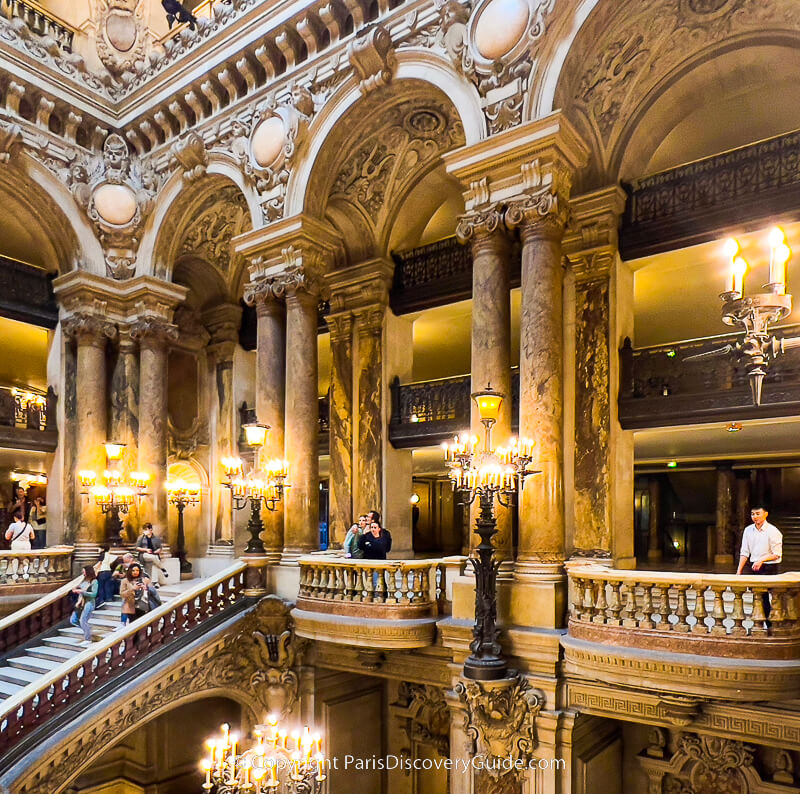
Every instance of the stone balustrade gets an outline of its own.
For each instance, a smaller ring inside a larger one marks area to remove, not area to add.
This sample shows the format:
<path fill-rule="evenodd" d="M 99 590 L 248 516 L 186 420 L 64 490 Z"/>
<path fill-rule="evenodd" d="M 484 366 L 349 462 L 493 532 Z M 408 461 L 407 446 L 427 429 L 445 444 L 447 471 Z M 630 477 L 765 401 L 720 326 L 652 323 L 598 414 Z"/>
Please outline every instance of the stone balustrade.
<path fill-rule="evenodd" d="M 0 551 L 0 589 L 0 596 L 5 593 L 5 587 L 29 587 L 45 585 L 57 586 L 71 580 L 71 565 L 73 546 L 57 546 L 38 550 L 24 551 Z"/>
<path fill-rule="evenodd" d="M 758 660 L 797 659 L 800 653 L 800 573 L 788 573 L 770 577 L 615 570 L 594 564 L 576 563 L 568 566 L 570 589 L 569 637 L 607 645 Z M 763 595 L 768 595 L 771 606 L 768 625 L 764 609 Z"/>
<path fill-rule="evenodd" d="M 34 0 L 5 0 L 8 18 L 18 18 L 23 20 L 31 31 L 39 35 L 52 37 L 64 51 L 68 53 L 72 52 L 74 37 L 77 30 L 55 16 Z"/>
<path fill-rule="evenodd" d="M 319 639 L 386 648 L 424 647 L 433 641 L 436 620 L 450 612 L 450 586 L 454 577 L 462 574 L 466 557 L 452 557 L 440 559 L 370 561 L 320 555 L 300 557 L 300 584 L 295 615 L 298 634 Z"/>

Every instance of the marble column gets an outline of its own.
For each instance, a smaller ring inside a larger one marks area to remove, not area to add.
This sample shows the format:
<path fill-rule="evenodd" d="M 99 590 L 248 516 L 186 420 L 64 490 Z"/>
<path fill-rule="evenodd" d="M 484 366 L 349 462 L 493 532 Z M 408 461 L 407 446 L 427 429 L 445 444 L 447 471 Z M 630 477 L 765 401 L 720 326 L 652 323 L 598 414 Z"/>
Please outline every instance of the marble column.
<path fill-rule="evenodd" d="M 572 472 L 571 515 L 572 556 L 613 560 L 615 567 L 634 567 L 633 454 L 633 433 L 622 429 L 619 422 L 617 396 L 619 392 L 620 366 L 618 350 L 623 340 L 633 333 L 633 280 L 630 268 L 619 258 L 617 232 L 620 215 L 624 208 L 625 196 L 620 188 L 614 186 L 572 199 L 570 205 L 572 216 L 563 244 L 571 269 L 574 304 L 574 355 L 567 354 L 567 360 L 574 363 L 574 386 L 574 416 Z M 573 408 L 568 399 L 568 412 Z"/>
<path fill-rule="evenodd" d="M 734 530 L 736 478 L 730 463 L 720 463 L 717 467 L 717 489 L 716 522 L 714 564 L 715 568 L 720 568 L 730 567 L 739 556 L 733 554 L 734 546 Z"/>
<path fill-rule="evenodd" d="M 648 482 L 649 504 L 649 535 L 648 552 L 647 557 L 649 561 L 659 561 L 662 557 L 661 530 L 661 480 L 657 477 L 651 477 Z"/>
<path fill-rule="evenodd" d="M 496 447 L 505 445 L 511 436 L 512 412 L 510 357 L 511 342 L 510 303 L 510 245 L 500 208 L 493 206 L 484 210 L 471 212 L 461 217 L 457 230 L 459 240 L 470 244 L 473 258 L 471 348 L 471 389 L 473 393 L 490 387 L 505 395 L 498 420 L 492 430 L 492 444 Z M 512 511 L 497 505 L 496 509 L 497 533 L 494 538 L 495 559 L 508 562 L 512 557 Z M 479 438 L 482 445 L 485 433 L 476 404 L 471 401 L 471 433 Z M 474 549 L 480 540 L 473 530 L 478 510 L 474 504 L 470 518 L 470 549 Z"/>
<path fill-rule="evenodd" d="M 139 391 L 139 421 L 138 452 L 139 470 L 150 475 L 148 495 L 140 504 L 140 522 L 151 521 L 162 539 L 167 540 L 168 517 L 165 484 L 167 476 L 168 441 L 167 391 L 168 387 L 168 343 L 177 339 L 178 333 L 177 327 L 161 319 L 149 318 L 139 318 L 132 327 L 132 335 L 140 344 Z"/>
<path fill-rule="evenodd" d="M 111 377 L 111 398 L 109 432 L 110 439 L 125 444 L 122 462 L 124 471 L 139 471 L 138 450 L 139 418 L 139 364 L 137 342 L 132 338 L 129 327 L 122 326 L 120 330 L 116 361 Z M 138 513 L 138 506 L 133 504 L 127 516 L 121 516 L 127 528 L 128 539 L 135 540 L 135 535 L 141 523 Z"/>
<path fill-rule="evenodd" d="M 736 532 L 741 533 L 746 526 L 751 523 L 750 516 L 751 502 L 750 497 L 751 475 L 751 470 L 736 470 L 735 474 L 736 478 L 736 506 L 735 517 L 736 515 L 735 528 Z M 734 545 L 734 558 L 738 559 L 739 546 Z M 737 542 L 742 535 L 737 534 Z"/>
<path fill-rule="evenodd" d="M 565 557 L 563 471 L 563 360 L 562 291 L 564 274 L 561 245 L 565 219 L 565 213 L 550 212 L 540 215 L 536 204 L 531 209 L 523 203 L 509 210 L 512 226 L 519 226 L 522 243 L 520 370 L 520 437 L 534 440 L 534 466 L 540 473 L 529 477 L 522 494 L 520 509 L 518 554 L 515 571 L 519 574 L 560 571 Z"/>
<path fill-rule="evenodd" d="M 265 447 L 260 450 L 262 464 L 271 459 L 284 457 L 285 388 L 286 366 L 286 315 L 284 303 L 275 296 L 270 284 L 263 284 L 263 289 L 247 292 L 246 301 L 255 303 L 258 319 L 255 396 L 257 420 L 269 426 Z M 279 562 L 284 545 L 284 503 L 279 503 L 275 511 L 262 510 L 262 518 L 265 529 L 262 535 L 267 556 L 270 562 Z"/>
<path fill-rule="evenodd" d="M 76 433 L 76 457 L 75 488 L 81 490 L 77 479 L 77 470 L 94 470 L 99 482 L 106 465 L 104 443 L 107 439 L 108 393 L 106 357 L 106 342 L 117 333 L 114 324 L 92 315 L 76 313 L 64 319 L 61 325 L 66 336 L 76 339 L 77 349 L 75 377 L 77 382 L 75 411 Z M 100 510 L 88 496 L 79 496 L 80 517 L 75 538 L 75 562 L 78 566 L 83 562 L 96 559 L 98 547 L 105 539 L 105 519 Z"/>
<path fill-rule="evenodd" d="M 357 378 L 359 401 L 357 435 L 358 453 L 356 459 L 360 512 L 375 509 L 383 516 L 384 511 L 382 482 L 384 468 L 383 449 L 384 427 L 384 386 L 382 374 L 382 335 L 386 310 L 383 305 L 376 308 L 360 310 L 357 316 L 358 342 Z"/>
<path fill-rule="evenodd" d="M 330 470 L 329 483 L 329 527 L 331 542 L 337 548 L 342 545 L 346 533 L 360 508 L 355 508 L 353 503 L 353 317 L 348 311 L 325 317 L 330 330 L 331 364 L 329 423 Z"/>
<path fill-rule="evenodd" d="M 213 425 L 212 448 L 213 452 L 210 470 L 212 497 L 215 513 L 213 545 L 229 548 L 233 554 L 234 536 L 233 511 L 228 493 L 221 484 L 226 477 L 220 460 L 225 457 L 238 456 L 236 409 L 233 390 L 234 358 L 241 318 L 241 307 L 235 304 L 221 304 L 203 312 L 203 320 L 210 334 L 210 342 L 207 349 L 210 358 L 211 374 L 216 395 L 216 408 Z M 245 517 L 241 528 L 244 534 Z"/>
<path fill-rule="evenodd" d="M 316 278 L 298 268 L 296 272 L 286 273 L 286 392 L 285 457 L 288 463 L 290 487 L 286 496 L 285 528 L 283 561 L 293 563 L 300 555 L 319 549 L 319 507 L 317 319 L 320 290 Z"/>

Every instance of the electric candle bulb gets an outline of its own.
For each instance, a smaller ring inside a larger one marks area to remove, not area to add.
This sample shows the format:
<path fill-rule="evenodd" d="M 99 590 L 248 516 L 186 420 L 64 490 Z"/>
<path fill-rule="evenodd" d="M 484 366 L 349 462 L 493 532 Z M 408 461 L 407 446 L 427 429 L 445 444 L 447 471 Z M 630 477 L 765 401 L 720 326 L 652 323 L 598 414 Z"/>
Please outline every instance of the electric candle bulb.
<path fill-rule="evenodd" d="M 785 242 L 785 234 L 782 228 L 778 226 L 774 226 L 770 230 L 768 239 L 770 247 L 775 248 Z"/>
<path fill-rule="evenodd" d="M 728 238 L 723 245 L 723 251 L 724 255 L 732 260 L 736 257 L 740 250 L 740 246 L 737 240 L 733 238 Z"/>
<path fill-rule="evenodd" d="M 743 294 L 743 282 L 744 276 L 748 268 L 747 262 L 741 257 L 737 257 L 733 262 L 732 269 L 732 275 L 731 292 L 735 293 L 740 296 Z"/>

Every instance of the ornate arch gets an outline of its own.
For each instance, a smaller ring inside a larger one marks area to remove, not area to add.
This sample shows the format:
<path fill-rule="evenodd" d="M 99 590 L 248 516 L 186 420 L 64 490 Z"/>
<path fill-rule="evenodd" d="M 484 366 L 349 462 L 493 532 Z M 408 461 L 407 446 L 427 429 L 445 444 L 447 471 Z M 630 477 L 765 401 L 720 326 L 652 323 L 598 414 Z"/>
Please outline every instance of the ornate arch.
<path fill-rule="evenodd" d="M 34 225 L 41 229 L 45 252 L 44 263 L 48 270 L 64 273 L 76 268 L 105 276 L 106 269 L 101 246 L 88 219 L 75 202 L 74 198 L 63 183 L 33 156 L 25 152 L 4 166 L 0 160 L 0 191 L 12 204 L 17 204 Z"/>
<path fill-rule="evenodd" d="M 137 258 L 136 275 L 157 275 L 171 280 L 176 258 L 180 255 L 181 235 L 192 220 L 191 213 L 200 207 L 219 186 L 234 188 L 248 219 L 247 228 L 258 228 L 262 223 L 262 216 L 255 187 L 246 180 L 239 163 L 232 154 L 215 151 L 209 153 L 207 165 L 201 175 L 189 175 L 180 170 L 172 174 L 161 191 L 147 222 Z"/>

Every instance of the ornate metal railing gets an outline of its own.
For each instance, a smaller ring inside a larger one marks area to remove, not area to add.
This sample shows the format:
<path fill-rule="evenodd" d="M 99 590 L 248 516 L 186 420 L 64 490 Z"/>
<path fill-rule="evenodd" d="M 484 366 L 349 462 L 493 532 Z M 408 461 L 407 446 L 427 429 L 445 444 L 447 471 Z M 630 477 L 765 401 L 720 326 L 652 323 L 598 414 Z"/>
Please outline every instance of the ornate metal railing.
<path fill-rule="evenodd" d="M 577 563 L 568 566 L 571 593 L 568 633 L 571 637 L 592 642 L 676 653 L 701 654 L 731 658 L 772 659 L 797 659 L 800 653 L 800 579 L 796 573 L 768 577 L 616 570 L 593 564 Z M 763 601 L 766 594 L 771 602 L 768 629 Z"/>
<path fill-rule="evenodd" d="M 328 438 L 329 428 L 329 398 L 326 396 L 318 399 L 318 407 L 319 413 L 318 422 L 320 454 L 326 454 L 329 442 Z M 238 440 L 238 444 L 241 450 L 245 451 L 247 448 L 243 425 L 252 422 L 256 422 L 256 410 L 243 402 L 239 409 L 239 416 L 240 424 Z"/>
<path fill-rule="evenodd" d="M 0 551 L 0 588 L 6 586 L 39 588 L 43 585 L 56 585 L 71 581 L 71 566 L 73 547 L 67 546 L 59 546 L 50 548 L 28 551 Z M 0 598 L 4 590 L 0 589 Z"/>
<path fill-rule="evenodd" d="M 0 386 L 0 425 L 42 431 L 55 428 L 55 396 L 51 389 L 46 393 L 29 387 L 17 388 L 19 387 Z"/>
<path fill-rule="evenodd" d="M 800 131 L 794 131 L 652 175 L 636 181 L 627 187 L 629 196 L 620 239 L 620 247 L 624 258 L 635 258 L 702 242 L 719 236 L 722 230 L 746 221 L 750 223 L 763 218 L 766 225 L 775 215 L 796 217 L 800 208 L 800 170 L 797 166 L 800 155 Z"/>
<path fill-rule="evenodd" d="M 0 752 L 6 752 L 47 721 L 138 662 L 151 652 L 171 642 L 244 598 L 246 562 L 238 562 L 211 578 L 203 581 L 183 594 L 89 647 L 83 652 L 32 683 L 19 692 L 0 703 Z"/>
<path fill-rule="evenodd" d="M 619 353 L 621 370 L 619 404 L 620 422 L 625 429 L 700 422 L 716 419 L 738 419 L 790 415 L 800 412 L 800 350 L 788 350 L 770 365 L 765 382 L 761 406 L 754 406 L 746 371 L 735 355 L 689 361 L 685 359 L 736 342 L 742 335 L 724 335 L 638 349 L 634 349 L 627 338 Z M 800 333 L 800 325 L 779 328 L 780 335 L 793 336 Z"/>
<path fill-rule="evenodd" d="M 471 379 L 469 375 L 451 377 L 402 385 L 396 377 L 391 385 L 392 395 L 392 411 L 390 425 L 390 439 L 397 448 L 421 446 L 440 443 L 469 428 L 471 407 Z M 518 427 L 519 405 L 519 373 L 515 368 L 512 372 L 512 427 Z"/>
<path fill-rule="evenodd" d="M 71 589 L 81 581 L 80 576 L 30 604 L 15 611 L 0 621 L 0 657 L 5 656 L 34 637 L 57 626 L 67 618 L 72 610 L 73 602 L 70 596 Z"/>
<path fill-rule="evenodd" d="M 65 52 L 71 53 L 76 29 L 70 26 L 62 20 L 55 17 L 33 0 L 5 0 L 9 17 L 16 17 L 22 19 L 31 30 L 39 35 L 48 35 L 55 39 Z"/>
<path fill-rule="evenodd" d="M 463 573 L 466 557 L 453 557 L 440 559 L 375 561 L 347 559 L 320 555 L 309 555 L 300 558 L 300 584 L 297 606 L 300 610 L 393 619 L 432 617 L 449 612 L 448 584 L 452 584 L 452 577 Z"/>

